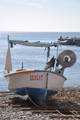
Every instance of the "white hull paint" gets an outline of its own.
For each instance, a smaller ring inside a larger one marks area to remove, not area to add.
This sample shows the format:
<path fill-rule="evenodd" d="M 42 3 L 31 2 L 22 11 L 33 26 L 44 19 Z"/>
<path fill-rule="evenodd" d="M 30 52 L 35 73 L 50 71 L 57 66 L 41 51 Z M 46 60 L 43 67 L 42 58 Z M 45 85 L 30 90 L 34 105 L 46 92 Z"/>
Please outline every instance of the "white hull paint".
<path fill-rule="evenodd" d="M 25 88 L 39 88 L 44 89 L 46 88 L 51 90 L 55 90 L 62 89 L 64 84 L 64 82 L 66 79 L 65 77 L 61 75 L 54 72 L 45 71 L 41 70 L 34 70 L 26 71 L 28 70 L 23 70 L 21 71 L 17 71 L 13 73 L 9 73 L 6 75 L 5 76 L 8 81 L 8 88 L 10 89 Z"/>

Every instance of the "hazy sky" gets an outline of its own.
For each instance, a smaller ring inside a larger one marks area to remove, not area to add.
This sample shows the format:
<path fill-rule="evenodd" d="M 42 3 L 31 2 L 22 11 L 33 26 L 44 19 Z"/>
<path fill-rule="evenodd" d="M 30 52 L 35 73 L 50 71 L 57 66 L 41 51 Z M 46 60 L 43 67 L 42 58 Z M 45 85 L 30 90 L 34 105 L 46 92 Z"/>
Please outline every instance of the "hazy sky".
<path fill-rule="evenodd" d="M 80 33 L 80 0 L 0 0 L 0 31 L 49 31 L 49 32 L 53 31 L 57 32 L 62 31 L 79 31 Z"/>

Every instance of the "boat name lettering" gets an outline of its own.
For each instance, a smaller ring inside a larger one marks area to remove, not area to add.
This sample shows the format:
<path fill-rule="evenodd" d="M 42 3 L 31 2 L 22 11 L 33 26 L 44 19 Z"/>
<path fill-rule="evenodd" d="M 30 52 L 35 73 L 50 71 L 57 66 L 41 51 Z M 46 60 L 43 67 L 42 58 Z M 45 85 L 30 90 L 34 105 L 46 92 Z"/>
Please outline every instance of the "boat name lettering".
<path fill-rule="evenodd" d="M 30 75 L 30 80 L 43 80 L 43 75 Z"/>

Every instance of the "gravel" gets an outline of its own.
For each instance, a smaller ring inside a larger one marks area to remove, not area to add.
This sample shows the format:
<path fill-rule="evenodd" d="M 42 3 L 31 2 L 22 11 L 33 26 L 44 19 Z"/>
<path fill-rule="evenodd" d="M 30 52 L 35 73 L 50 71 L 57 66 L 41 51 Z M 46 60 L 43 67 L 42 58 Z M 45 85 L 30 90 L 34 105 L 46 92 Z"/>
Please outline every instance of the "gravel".
<path fill-rule="evenodd" d="M 20 97 L 12 93 L 0 92 L 0 120 L 66 120 L 64 117 L 64 119 L 60 118 L 53 117 L 55 116 L 55 113 L 52 113 L 48 112 L 50 113 L 44 112 L 42 109 L 42 112 L 33 112 L 34 110 L 33 111 L 29 109 L 35 108 L 32 106 L 34 105 L 32 105 L 26 100 L 19 98 Z M 73 110 L 78 111 L 80 112 L 80 88 L 74 88 L 76 89 L 71 88 L 68 88 L 58 91 L 58 93 L 50 98 L 49 101 L 48 106 L 49 104 L 49 110 L 51 107 L 51 109 L 56 111 L 56 110 L 61 112 L 61 113 L 69 115 L 71 110 L 72 112 Z M 69 118 L 68 120 L 72 120 L 72 118 Z M 76 120 L 79 120 L 79 118 L 77 119 L 76 117 Z M 46 110 L 48 109 L 47 107 Z"/>

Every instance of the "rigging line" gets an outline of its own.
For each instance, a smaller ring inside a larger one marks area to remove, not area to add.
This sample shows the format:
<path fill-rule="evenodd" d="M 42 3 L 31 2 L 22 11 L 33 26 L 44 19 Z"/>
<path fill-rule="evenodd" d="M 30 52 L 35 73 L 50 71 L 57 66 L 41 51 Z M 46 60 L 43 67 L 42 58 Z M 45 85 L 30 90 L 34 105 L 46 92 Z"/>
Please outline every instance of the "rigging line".
<path fill-rule="evenodd" d="M 27 91 L 28 97 L 29 99 L 32 104 L 37 107 L 40 108 L 40 106 L 34 102 L 30 96 L 29 95 L 28 90 L 25 89 L 26 93 Z"/>
<path fill-rule="evenodd" d="M 40 106 L 33 101 L 29 95 L 28 96 L 28 97 L 31 103 L 35 106 L 39 108 L 42 108 Z"/>

